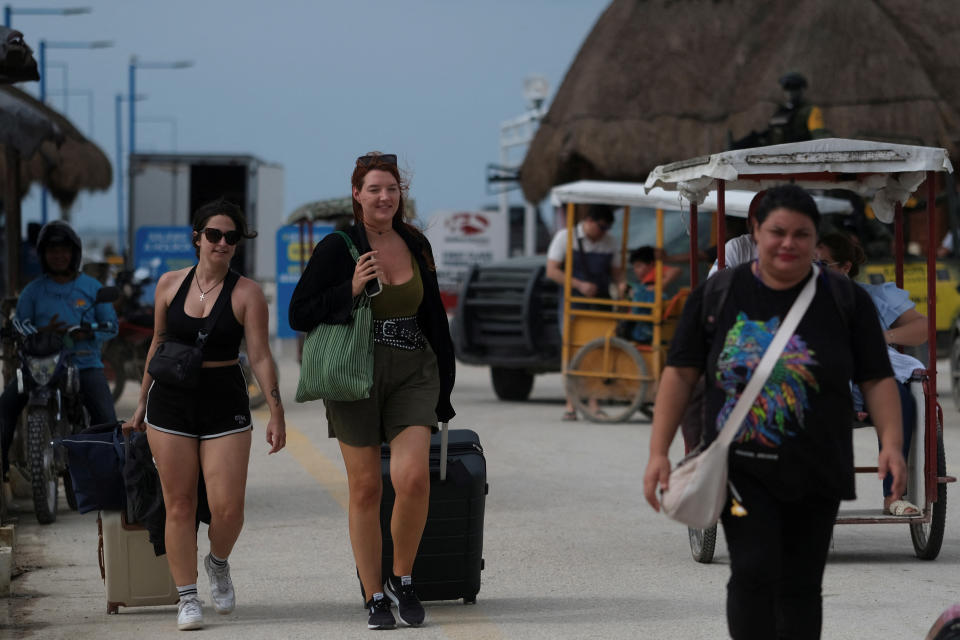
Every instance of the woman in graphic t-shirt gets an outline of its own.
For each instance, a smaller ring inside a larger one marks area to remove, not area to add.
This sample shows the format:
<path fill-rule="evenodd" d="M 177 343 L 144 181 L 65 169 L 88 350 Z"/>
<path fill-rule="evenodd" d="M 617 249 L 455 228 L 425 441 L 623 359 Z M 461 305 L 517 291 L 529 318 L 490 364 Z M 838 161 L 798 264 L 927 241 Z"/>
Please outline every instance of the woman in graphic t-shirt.
<path fill-rule="evenodd" d="M 721 518 L 732 562 L 727 601 L 728 628 L 732 638 L 819 638 L 822 618 L 821 584 L 829 543 L 840 500 L 854 497 L 850 379 L 861 385 L 883 447 L 878 460 L 879 473 L 893 472 L 893 492 L 902 491 L 905 481 L 898 397 L 877 316 L 866 292 L 853 286 L 852 310 L 840 310 L 830 287 L 844 285 L 837 274 L 822 270 L 811 305 L 735 437 L 730 451 L 729 477 L 746 511 L 725 508 Z M 657 396 L 644 489 L 648 503 L 659 510 L 656 489 L 668 486 L 670 467 L 667 452 L 700 372 L 706 372 L 707 439 L 712 439 L 723 425 L 777 328 L 812 274 L 819 213 L 811 196 L 795 185 L 770 188 L 758 205 L 754 233 L 759 258 L 735 268 L 723 308 L 708 311 L 716 319 L 712 334 L 703 324 L 704 286 L 697 287 L 688 299 L 672 343 Z"/>

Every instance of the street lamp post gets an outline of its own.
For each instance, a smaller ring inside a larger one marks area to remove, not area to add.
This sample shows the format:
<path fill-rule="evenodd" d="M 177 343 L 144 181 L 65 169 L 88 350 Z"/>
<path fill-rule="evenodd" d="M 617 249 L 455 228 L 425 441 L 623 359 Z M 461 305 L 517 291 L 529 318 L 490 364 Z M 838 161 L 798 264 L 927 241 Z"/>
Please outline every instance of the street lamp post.
<path fill-rule="evenodd" d="M 48 41 L 41 39 L 39 43 L 40 98 L 40 102 L 45 104 L 47 95 L 47 69 L 46 52 L 47 48 L 70 49 L 92 49 L 109 48 L 113 46 L 113 42 L 104 40 L 82 42 L 64 41 Z M 41 191 L 41 224 L 46 224 L 48 217 L 48 193 L 45 187 Z M 68 89 L 65 83 L 63 88 L 66 93 Z M 66 78 L 66 68 L 64 64 L 64 74 Z"/>
<path fill-rule="evenodd" d="M 13 7 L 9 4 L 4 6 L 4 25 L 10 29 L 12 22 L 12 15 L 71 15 L 88 14 L 92 12 L 92 8 L 86 7 L 62 8 L 23 8 Z"/>
<path fill-rule="evenodd" d="M 135 95 L 136 79 L 136 71 L 138 68 L 143 69 L 181 69 L 193 66 L 193 61 L 185 60 L 170 62 L 145 62 L 138 60 L 137 56 L 132 56 L 130 62 L 128 72 L 128 76 L 129 124 L 129 151 L 130 155 L 134 155 L 136 148 L 135 123 L 135 101 L 132 97 Z"/>
<path fill-rule="evenodd" d="M 136 99 L 136 72 L 137 68 L 146 69 L 180 69 L 192 67 L 194 61 L 186 60 L 167 62 L 148 62 L 140 61 L 135 55 L 130 58 L 128 73 L 128 91 L 129 113 L 129 132 L 128 157 L 132 159 L 136 149 L 135 107 Z M 131 181 L 128 197 L 129 203 L 129 220 L 133 221 L 133 205 L 134 195 Z M 120 222 L 119 226 L 122 232 L 124 226 L 122 218 L 122 201 L 120 201 L 118 215 Z M 118 189 L 118 200 L 121 196 Z M 120 127 L 118 123 L 118 136 Z"/>
<path fill-rule="evenodd" d="M 122 101 L 131 99 L 117 92 L 115 96 L 115 128 L 116 150 L 116 180 L 118 223 L 117 242 L 118 254 L 126 260 L 125 245 L 125 224 L 123 204 L 124 194 L 123 196 L 124 174 L 123 168 Z M 146 99 L 145 95 L 140 94 L 133 97 L 134 101 Z"/>
<path fill-rule="evenodd" d="M 48 41 L 41 39 L 38 46 L 40 78 L 40 99 L 41 103 L 45 103 L 46 97 L 46 50 L 49 48 L 64 49 L 94 49 L 109 48 L 113 46 L 113 42 L 105 40 L 82 42 Z"/>
<path fill-rule="evenodd" d="M 64 96 L 64 114 L 69 116 L 69 107 L 68 100 L 69 96 L 82 96 L 87 98 L 87 114 L 88 124 L 86 133 L 87 137 L 92 139 L 94 135 L 94 98 L 92 89 L 68 89 L 66 83 L 64 83 L 64 89 L 59 91 L 48 91 L 49 96 Z"/>

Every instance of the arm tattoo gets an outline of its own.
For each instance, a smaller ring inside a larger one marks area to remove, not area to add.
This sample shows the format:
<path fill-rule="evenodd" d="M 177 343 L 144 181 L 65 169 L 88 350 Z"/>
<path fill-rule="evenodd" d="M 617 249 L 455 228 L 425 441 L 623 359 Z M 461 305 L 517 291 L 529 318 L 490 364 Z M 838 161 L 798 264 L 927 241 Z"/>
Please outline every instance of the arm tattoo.
<path fill-rule="evenodd" d="M 276 407 L 280 408 L 282 404 L 280 396 L 278 387 L 276 387 L 270 391 L 270 396 L 275 400 Z"/>

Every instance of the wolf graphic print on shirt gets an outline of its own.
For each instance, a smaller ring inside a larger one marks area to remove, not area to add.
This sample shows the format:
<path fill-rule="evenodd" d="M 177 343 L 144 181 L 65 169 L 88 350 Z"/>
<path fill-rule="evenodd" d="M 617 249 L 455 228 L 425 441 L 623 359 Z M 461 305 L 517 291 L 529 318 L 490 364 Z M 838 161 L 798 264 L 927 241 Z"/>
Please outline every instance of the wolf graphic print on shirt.
<path fill-rule="evenodd" d="M 793 334 L 742 425 L 736 439 L 738 443 L 754 442 L 770 448 L 780 447 L 785 437 L 791 437 L 804 428 L 804 411 L 809 408 L 809 388 L 818 391 L 819 387 L 810 367 L 816 365 L 815 354 L 798 334 Z M 718 385 L 725 393 L 726 399 L 716 419 L 716 429 L 721 429 L 765 352 L 780 324 L 780 317 L 775 317 L 766 322 L 752 321 L 741 311 L 727 334 L 717 363 L 716 376 Z"/>

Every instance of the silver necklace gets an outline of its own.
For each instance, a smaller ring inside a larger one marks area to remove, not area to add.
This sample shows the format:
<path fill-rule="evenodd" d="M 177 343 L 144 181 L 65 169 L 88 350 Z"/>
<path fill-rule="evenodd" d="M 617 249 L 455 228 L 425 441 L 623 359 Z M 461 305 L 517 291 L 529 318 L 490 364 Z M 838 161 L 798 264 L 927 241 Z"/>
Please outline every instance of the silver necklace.
<path fill-rule="evenodd" d="M 205 296 L 218 286 L 224 281 L 225 277 L 220 280 L 210 287 L 207 291 L 203 291 L 201 287 L 200 287 L 198 275 L 195 272 L 195 280 L 197 287 L 200 292 L 200 299 L 201 301 L 205 300 Z"/>

